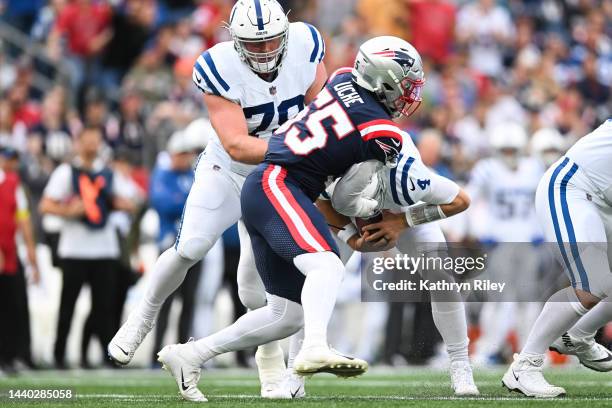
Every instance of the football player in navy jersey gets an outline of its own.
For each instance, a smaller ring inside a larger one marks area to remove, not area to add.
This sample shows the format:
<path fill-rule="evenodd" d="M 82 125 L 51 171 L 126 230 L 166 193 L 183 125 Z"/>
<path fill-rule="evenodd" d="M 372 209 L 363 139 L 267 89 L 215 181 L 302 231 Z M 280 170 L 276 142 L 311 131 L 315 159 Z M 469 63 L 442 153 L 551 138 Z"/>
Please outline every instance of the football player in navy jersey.
<path fill-rule="evenodd" d="M 328 181 L 340 176 L 354 164 L 369 160 L 376 160 L 390 167 L 395 167 L 402 144 L 402 132 L 390 119 L 413 113 L 421 101 L 420 94 L 424 81 L 421 57 L 408 42 L 395 37 L 378 37 L 368 41 L 361 46 L 353 69 L 343 69 L 336 72 L 312 103 L 296 116 L 279 128 L 271 138 L 264 162 L 246 178 L 241 195 L 243 220 L 250 235 L 258 271 L 266 289 L 267 305 L 243 316 L 228 328 L 193 343 L 167 346 L 160 353 L 160 359 L 174 371 L 183 370 L 199 378 L 199 367 L 209 359 L 222 353 L 251 347 L 289 336 L 304 327 L 304 343 L 294 362 L 294 370 L 302 376 L 326 371 L 344 377 L 359 375 L 367 370 L 368 362 L 339 354 L 328 347 L 327 328 L 344 271 L 337 247 L 324 218 L 313 202 L 325 188 Z M 366 244 L 363 238 L 358 245 L 376 245 L 382 249 L 395 243 L 384 241 Z"/>

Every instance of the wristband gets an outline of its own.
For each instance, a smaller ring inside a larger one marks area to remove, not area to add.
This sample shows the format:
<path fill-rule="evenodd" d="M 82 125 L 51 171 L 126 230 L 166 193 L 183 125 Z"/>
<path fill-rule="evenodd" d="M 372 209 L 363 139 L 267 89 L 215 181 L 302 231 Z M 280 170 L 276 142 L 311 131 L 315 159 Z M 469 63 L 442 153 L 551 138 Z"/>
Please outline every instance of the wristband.
<path fill-rule="evenodd" d="M 435 205 L 423 203 L 409 207 L 405 213 L 405 217 L 407 222 L 410 227 L 435 221 L 446 218 L 446 216 L 442 210 L 439 205 Z"/>
<path fill-rule="evenodd" d="M 350 223 L 346 225 L 337 233 L 337 237 L 345 243 L 348 243 L 348 240 L 359 232 L 353 223 Z"/>

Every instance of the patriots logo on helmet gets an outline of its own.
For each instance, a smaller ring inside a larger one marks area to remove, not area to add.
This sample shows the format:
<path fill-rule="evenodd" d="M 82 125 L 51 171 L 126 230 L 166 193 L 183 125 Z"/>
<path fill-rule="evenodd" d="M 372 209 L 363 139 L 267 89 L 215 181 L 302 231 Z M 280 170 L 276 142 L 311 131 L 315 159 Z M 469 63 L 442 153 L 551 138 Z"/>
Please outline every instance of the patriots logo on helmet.
<path fill-rule="evenodd" d="M 397 149 L 401 147 L 401 142 L 392 138 L 387 138 L 390 140 L 391 144 L 381 140 L 377 139 L 375 141 L 385 155 L 385 164 L 390 167 L 393 168 L 397 166 L 397 159 L 399 155 L 399 150 Z"/>
<path fill-rule="evenodd" d="M 391 58 L 401 66 L 405 74 L 409 73 L 415 62 L 415 59 L 406 52 L 402 51 L 396 51 L 388 49 L 379 52 L 375 52 L 374 55 L 379 55 L 379 56 Z"/>

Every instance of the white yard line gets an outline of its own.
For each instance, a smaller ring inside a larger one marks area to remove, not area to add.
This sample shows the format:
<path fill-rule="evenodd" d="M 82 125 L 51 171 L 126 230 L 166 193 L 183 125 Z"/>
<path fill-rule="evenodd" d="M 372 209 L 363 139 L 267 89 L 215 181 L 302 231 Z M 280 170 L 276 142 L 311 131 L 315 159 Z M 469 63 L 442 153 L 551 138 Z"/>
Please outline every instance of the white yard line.
<path fill-rule="evenodd" d="M 338 380 L 331 378 L 307 380 L 306 385 L 318 387 L 324 386 L 341 387 L 399 387 L 414 388 L 443 386 L 450 382 L 447 378 L 437 380 L 413 380 L 409 379 L 395 380 L 375 380 L 370 379 Z M 172 384 L 173 380 L 169 377 L 158 377 L 146 379 L 126 378 L 120 379 L 114 378 L 101 378 L 96 380 L 95 386 L 139 387 L 160 384 Z M 27 384 L 63 385 L 69 387 L 83 385 L 88 386 L 92 385 L 92 379 L 62 378 L 23 378 Z M 203 387 L 212 386 L 259 386 L 259 381 L 254 379 L 211 378 L 202 377 L 199 385 Z M 601 381 L 591 380 L 571 380 L 571 386 L 587 386 L 612 387 L 612 381 L 603 377 Z M 478 386 L 490 386 L 501 385 L 501 376 L 499 380 L 481 380 L 475 379 Z"/>
<path fill-rule="evenodd" d="M 360 396 L 344 396 L 340 397 L 328 396 L 310 396 L 306 397 L 305 401 L 312 400 L 325 400 L 332 401 L 336 400 L 349 401 L 394 401 L 396 400 L 403 401 L 507 401 L 517 402 L 534 400 L 518 396 L 516 397 L 419 397 L 362 395 Z M 179 397 L 174 395 L 156 395 L 154 396 L 146 394 L 78 394 L 77 399 L 120 399 L 132 401 L 156 401 L 179 400 Z M 567 397 L 555 399 L 538 399 L 537 402 L 550 402 L 559 403 L 575 401 L 612 401 L 612 397 Z M 253 394 L 205 394 L 209 399 L 260 399 L 259 395 Z"/>

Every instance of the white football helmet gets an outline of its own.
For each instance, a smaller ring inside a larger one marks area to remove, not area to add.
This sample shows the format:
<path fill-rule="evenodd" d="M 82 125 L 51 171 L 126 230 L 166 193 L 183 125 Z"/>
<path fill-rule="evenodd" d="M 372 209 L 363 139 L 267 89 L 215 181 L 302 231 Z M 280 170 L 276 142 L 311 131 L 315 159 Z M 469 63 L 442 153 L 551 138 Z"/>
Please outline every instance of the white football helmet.
<path fill-rule="evenodd" d="M 422 61 L 420 55 L 412 45 L 403 39 L 391 36 L 381 36 L 369 40 L 362 44 L 358 52 L 352 72 L 355 82 L 360 86 L 376 94 L 380 100 L 390 112 L 392 117 L 398 117 L 402 115 L 409 116 L 418 108 L 422 100 L 421 91 L 425 81 Z"/>
<path fill-rule="evenodd" d="M 254 72 L 264 74 L 271 73 L 279 69 L 286 54 L 289 24 L 288 18 L 281 5 L 275 0 L 238 0 L 231 12 L 228 27 L 237 51 L 241 58 Z"/>
<path fill-rule="evenodd" d="M 500 124 L 494 127 L 490 139 L 491 146 L 502 160 L 511 168 L 517 168 L 519 157 L 523 154 L 528 142 L 528 136 L 523 126 L 513 122 L 509 122 Z"/>
<path fill-rule="evenodd" d="M 549 167 L 559 159 L 565 150 L 566 146 L 566 142 L 560 132 L 554 128 L 542 128 L 534 133 L 531 142 L 531 152 L 542 160 L 545 166 Z"/>

